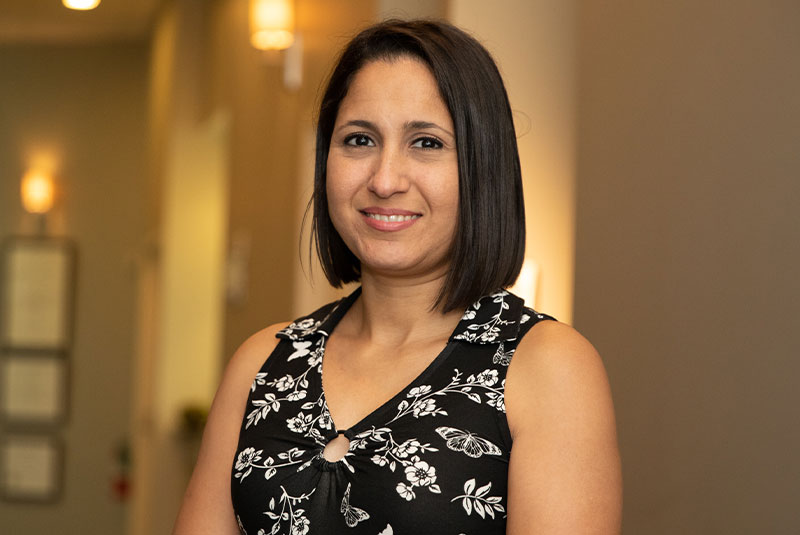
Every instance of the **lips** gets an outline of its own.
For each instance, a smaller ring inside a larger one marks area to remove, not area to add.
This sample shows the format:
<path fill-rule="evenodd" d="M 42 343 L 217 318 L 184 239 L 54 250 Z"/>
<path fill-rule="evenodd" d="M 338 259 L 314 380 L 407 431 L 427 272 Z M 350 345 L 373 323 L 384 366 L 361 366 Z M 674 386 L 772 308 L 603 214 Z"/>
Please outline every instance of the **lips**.
<path fill-rule="evenodd" d="M 413 225 L 423 215 L 407 210 L 373 207 L 369 207 L 360 211 L 367 225 L 378 230 L 391 232 L 405 229 Z"/>

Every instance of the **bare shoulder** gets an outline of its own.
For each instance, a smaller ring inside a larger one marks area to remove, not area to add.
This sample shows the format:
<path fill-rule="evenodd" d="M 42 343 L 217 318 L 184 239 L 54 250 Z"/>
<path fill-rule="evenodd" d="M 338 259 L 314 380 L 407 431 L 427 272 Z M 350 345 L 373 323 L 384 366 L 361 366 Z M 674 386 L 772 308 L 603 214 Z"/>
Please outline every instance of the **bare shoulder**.
<path fill-rule="evenodd" d="M 247 378 L 251 380 L 278 344 L 279 340 L 276 336 L 279 331 L 289 325 L 289 321 L 271 325 L 251 335 L 237 350 L 231 358 L 226 369 L 226 377 L 232 375 L 231 379 L 239 378 L 243 379 Z"/>
<path fill-rule="evenodd" d="M 554 402 L 574 400 L 575 396 L 602 399 L 610 395 L 606 373 L 600 356 L 590 342 L 570 326 L 556 321 L 542 321 L 534 326 L 520 342 L 513 356 L 508 372 L 506 388 L 506 400 L 509 422 L 512 431 L 527 422 L 527 418 L 516 418 L 529 413 L 530 408 L 543 407 Z"/>
<path fill-rule="evenodd" d="M 509 470 L 509 487 L 508 534 L 527 533 L 534 527 L 537 533 L 588 533 L 608 535 L 619 532 L 621 509 L 621 472 L 612 399 L 608 379 L 600 356 L 593 346 L 572 327 L 553 321 L 543 321 L 531 328 L 519 344 L 510 364 L 506 382 L 505 399 L 508 423 L 514 440 Z"/>
<path fill-rule="evenodd" d="M 196 465 L 186 491 L 173 533 L 177 535 L 192 534 L 234 535 L 239 533 L 234 514 L 230 496 L 230 471 L 236 452 L 239 430 L 244 414 L 250 387 L 258 371 L 278 344 L 277 332 L 289 323 L 273 324 L 254 334 L 245 341 L 234 354 L 227 366 L 210 411 Z"/>

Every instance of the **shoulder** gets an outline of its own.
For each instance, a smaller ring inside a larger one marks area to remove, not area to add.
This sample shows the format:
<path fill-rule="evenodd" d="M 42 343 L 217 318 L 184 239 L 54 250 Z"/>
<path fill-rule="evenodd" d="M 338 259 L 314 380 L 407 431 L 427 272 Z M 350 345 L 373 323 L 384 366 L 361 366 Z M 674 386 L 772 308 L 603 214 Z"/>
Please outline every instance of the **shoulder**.
<path fill-rule="evenodd" d="M 509 367 L 506 388 L 506 403 L 512 436 L 523 426 L 530 423 L 531 415 L 542 414 L 547 407 L 552 411 L 554 404 L 563 411 L 567 411 L 581 400 L 597 408 L 599 401 L 604 401 L 610 409 L 610 393 L 606 372 L 599 354 L 589 341 L 571 327 L 557 321 L 546 320 L 537 322 L 519 342 Z"/>
<path fill-rule="evenodd" d="M 243 342 L 231 358 L 226 369 L 224 381 L 239 380 L 235 382 L 246 380 L 251 380 L 256 374 L 280 341 L 277 334 L 291 324 L 287 322 L 281 322 L 269 326 L 255 333 Z"/>
<path fill-rule="evenodd" d="M 230 416 L 239 415 L 243 410 L 253 381 L 260 370 L 280 341 L 277 336 L 281 329 L 287 326 L 288 322 L 271 325 L 255 333 L 242 343 L 228 362 L 212 407 L 212 411 L 216 409 L 226 412 Z"/>
<path fill-rule="evenodd" d="M 240 420 L 246 404 L 251 385 L 258 372 L 267 360 L 280 341 L 276 336 L 281 329 L 285 328 L 288 323 L 277 323 L 263 329 L 250 336 L 237 350 L 231 358 L 226 368 L 212 407 L 212 413 L 215 411 L 224 413 L 234 421 Z"/>

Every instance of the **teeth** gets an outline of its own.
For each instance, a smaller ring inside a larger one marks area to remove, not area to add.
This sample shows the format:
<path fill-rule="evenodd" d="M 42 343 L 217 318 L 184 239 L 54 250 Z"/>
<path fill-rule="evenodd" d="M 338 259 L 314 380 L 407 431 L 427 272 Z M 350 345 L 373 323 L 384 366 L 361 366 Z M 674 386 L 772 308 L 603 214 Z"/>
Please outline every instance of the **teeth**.
<path fill-rule="evenodd" d="M 390 222 L 398 222 L 407 221 L 419 218 L 419 215 L 385 215 L 369 213 L 365 213 L 368 217 L 379 221 Z"/>

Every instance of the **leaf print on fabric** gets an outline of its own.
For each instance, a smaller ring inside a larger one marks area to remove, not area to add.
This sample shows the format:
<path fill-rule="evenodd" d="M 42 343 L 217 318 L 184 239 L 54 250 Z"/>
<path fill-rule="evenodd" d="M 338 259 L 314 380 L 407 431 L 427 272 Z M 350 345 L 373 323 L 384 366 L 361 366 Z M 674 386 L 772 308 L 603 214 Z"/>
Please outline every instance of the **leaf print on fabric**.
<path fill-rule="evenodd" d="M 302 320 L 294 322 L 285 328 L 279 331 L 278 334 L 283 335 L 292 340 L 297 340 L 317 331 L 317 330 L 327 318 L 327 316 L 320 320 L 316 320 L 313 318 L 306 318 Z"/>
<path fill-rule="evenodd" d="M 415 454 L 423 454 L 429 452 L 436 452 L 440 450 L 427 443 L 422 443 L 415 438 L 408 439 L 401 443 L 396 442 L 389 428 L 373 428 L 371 430 L 358 434 L 351 442 L 350 450 L 366 449 L 368 442 L 384 443 L 376 449 L 376 453 L 371 459 L 374 464 L 381 466 L 388 466 L 393 473 L 398 465 L 407 466 L 413 462 L 409 457 Z"/>
<path fill-rule="evenodd" d="M 417 439 L 409 439 L 393 448 L 392 453 L 398 458 L 406 458 L 417 453 L 419 450 L 428 451 L 438 451 L 432 448 L 427 448 L 428 444 L 422 445 Z"/>
<path fill-rule="evenodd" d="M 419 400 L 411 405 L 413 417 L 418 418 L 422 416 L 441 414 L 446 415 L 446 411 L 437 408 L 436 402 L 434 399 L 428 398 L 429 399 Z"/>
<path fill-rule="evenodd" d="M 487 402 L 488 405 L 494 407 L 499 411 L 504 413 L 506 412 L 504 400 L 504 392 L 505 378 L 502 382 L 502 389 L 498 392 L 487 392 L 487 398 L 489 398 Z"/>
<path fill-rule="evenodd" d="M 321 356 L 318 360 L 316 355 L 322 351 L 324 339 L 321 339 L 316 345 L 314 351 L 308 359 L 308 366 L 300 375 L 285 374 L 278 378 L 266 382 L 266 373 L 258 374 L 252 388 L 254 392 L 257 385 L 275 389 L 276 392 L 267 392 L 262 399 L 255 399 L 250 402 L 254 408 L 247 415 L 246 429 L 257 424 L 268 416 L 272 412 L 279 412 L 283 401 L 294 402 L 303 400 L 307 397 L 309 385 L 308 376 L 313 369 L 321 373 Z M 293 342 L 295 350 L 299 344 L 301 352 L 306 350 L 305 342 Z M 309 431 L 316 440 L 321 440 L 321 433 L 317 431 L 316 433 Z M 325 425 L 324 419 L 320 425 L 324 430 L 330 427 Z M 322 407 L 322 396 L 317 401 Z M 306 351 L 303 356 L 308 355 L 310 351 Z M 307 404 L 303 404 L 303 408 L 305 409 Z"/>
<path fill-rule="evenodd" d="M 265 372 L 261 372 L 257 373 L 255 378 L 251 386 L 251 392 L 255 392 L 257 386 L 262 386 L 266 383 L 265 379 L 267 375 Z"/>
<path fill-rule="evenodd" d="M 493 369 L 487 369 L 478 374 L 471 374 L 466 380 L 462 379 L 462 374 L 458 369 L 454 369 L 455 374 L 450 382 L 444 387 L 434 391 L 429 385 L 412 388 L 409 392 L 408 398 L 413 393 L 414 400 L 410 403 L 405 399 L 397 405 L 397 414 L 385 425 L 389 425 L 400 418 L 409 414 L 417 418 L 424 416 L 448 415 L 447 411 L 438 407 L 433 397 L 446 395 L 450 393 L 458 393 L 464 395 L 476 403 L 482 403 L 482 398 L 474 389 L 480 389 L 487 398 L 486 402 L 491 406 L 497 406 L 497 398 L 503 396 L 505 379 L 498 386 L 499 373 Z"/>
<path fill-rule="evenodd" d="M 386 528 L 377 535 L 394 535 L 392 527 L 390 524 L 387 524 Z"/>
<path fill-rule="evenodd" d="M 345 521 L 348 527 L 355 527 L 360 522 L 369 519 L 369 514 L 363 510 L 350 504 L 350 498 L 351 484 L 348 483 L 340 508 L 340 512 L 344 514 Z"/>
<path fill-rule="evenodd" d="M 311 492 L 295 497 L 289 495 L 283 486 L 280 486 L 281 494 L 279 501 L 280 508 L 276 509 L 275 499 L 271 498 L 269 502 L 269 509 L 263 513 L 276 522 L 271 527 L 270 535 L 276 535 L 280 530 L 282 522 L 289 522 L 288 528 L 291 535 L 305 535 L 310 531 L 311 523 L 305 514 L 305 509 L 294 507 L 312 496 L 316 489 L 311 490 Z M 265 534 L 264 530 L 260 530 L 258 535 Z"/>
<path fill-rule="evenodd" d="M 264 395 L 264 399 L 260 400 L 252 400 L 252 405 L 256 408 L 250 412 L 247 417 L 246 429 L 252 425 L 256 425 L 269 414 L 270 411 L 279 411 L 280 407 L 280 403 L 275 395 L 270 393 Z"/>
<path fill-rule="evenodd" d="M 469 516 L 473 510 L 482 518 L 486 518 L 487 515 L 494 519 L 496 511 L 504 514 L 505 510 L 501 503 L 503 497 L 497 496 L 487 496 L 492 486 L 491 482 L 475 490 L 476 482 L 473 478 L 466 481 L 464 485 L 464 494 L 457 496 L 450 501 L 452 502 L 461 499 L 462 506 Z"/>
<path fill-rule="evenodd" d="M 295 416 L 286 420 L 286 426 L 293 432 L 314 439 L 316 443 L 324 447 L 325 443 L 324 435 L 321 430 L 327 431 L 332 428 L 332 420 L 326 404 L 325 404 L 321 394 L 320 398 L 315 402 L 304 403 L 301 408 L 304 410 L 313 410 L 316 406 L 321 406 L 319 413 L 315 416 L 312 414 L 307 414 L 302 411 Z"/>
<path fill-rule="evenodd" d="M 365 450 L 370 443 L 380 443 L 371 459 L 374 464 L 388 467 L 391 472 L 395 472 L 398 465 L 402 467 L 408 484 L 401 482 L 396 486 L 396 490 L 401 497 L 409 501 L 417 497 L 412 487 L 425 487 L 433 493 L 441 492 L 439 487 L 436 483 L 436 469 L 419 456 L 429 452 L 436 452 L 440 450 L 427 443 L 423 443 L 415 438 L 411 438 L 399 443 L 394 439 L 391 429 L 386 427 L 374 428 L 356 435 L 352 440 L 350 445 L 351 453 L 355 450 Z"/>
<path fill-rule="evenodd" d="M 503 319 L 504 312 L 510 308 L 505 298 L 509 295 L 507 291 L 500 291 L 490 296 L 492 303 L 498 304 L 498 310 L 489 320 L 483 323 L 471 323 L 466 326 L 466 330 L 454 336 L 453 339 L 481 343 L 491 343 L 497 341 L 502 328 L 513 325 L 517 320 L 511 320 Z M 469 309 L 465 313 L 461 320 L 471 320 L 475 318 L 480 307 L 480 302 L 477 302 Z"/>
<path fill-rule="evenodd" d="M 499 447 L 490 441 L 466 430 L 461 430 L 456 428 L 443 426 L 439 427 L 435 430 L 446 442 L 447 447 L 452 450 L 462 452 L 471 457 L 478 458 L 485 454 L 488 455 L 501 455 L 502 451 Z"/>
<path fill-rule="evenodd" d="M 421 385 L 417 387 L 411 388 L 407 394 L 409 398 L 422 396 L 422 395 L 426 394 L 431 391 L 431 385 Z"/>
<path fill-rule="evenodd" d="M 285 462 L 275 464 L 275 458 L 269 456 L 265 458 L 263 463 L 259 464 L 263 450 L 256 451 L 251 447 L 243 450 L 238 455 L 235 467 L 237 471 L 234 475 L 241 483 L 252 472 L 253 468 L 264 470 L 264 478 L 269 479 L 275 475 L 278 468 L 294 465 L 303 462 L 302 458 L 306 451 L 295 447 L 283 452 L 277 454 L 278 459 Z"/>

